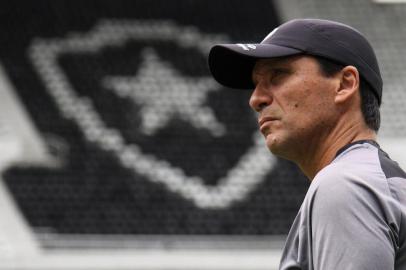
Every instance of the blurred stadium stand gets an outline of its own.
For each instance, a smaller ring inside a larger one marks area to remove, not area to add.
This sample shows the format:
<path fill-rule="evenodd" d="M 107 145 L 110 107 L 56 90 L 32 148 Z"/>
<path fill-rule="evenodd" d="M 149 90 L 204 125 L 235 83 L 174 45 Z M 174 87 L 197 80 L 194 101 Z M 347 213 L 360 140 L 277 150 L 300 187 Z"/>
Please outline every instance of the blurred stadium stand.
<path fill-rule="evenodd" d="M 405 15 L 405 5 L 381 5 L 365 0 L 354 3 L 333 1 L 257 1 L 253 2 L 239 0 L 210 2 L 206 0 L 149 1 L 145 0 L 39 1 L 16 1 L 0 4 L 1 39 L 0 62 L 3 70 L 0 74 L 0 136 L 2 180 L 0 187 L 0 269 L 273 269 L 277 267 L 283 240 L 296 214 L 308 186 L 306 179 L 292 163 L 275 158 L 267 152 L 258 133 L 254 116 L 247 104 L 248 92 L 225 89 L 210 79 L 206 62 L 207 52 L 213 43 L 261 40 L 273 27 L 290 18 L 308 16 L 334 19 L 351 24 L 364 32 L 376 47 L 385 81 L 382 139 L 387 145 L 396 144 L 393 151 L 406 148 L 405 108 L 401 102 L 406 100 L 404 68 Z M 399 150 L 401 162 L 406 160 Z"/>

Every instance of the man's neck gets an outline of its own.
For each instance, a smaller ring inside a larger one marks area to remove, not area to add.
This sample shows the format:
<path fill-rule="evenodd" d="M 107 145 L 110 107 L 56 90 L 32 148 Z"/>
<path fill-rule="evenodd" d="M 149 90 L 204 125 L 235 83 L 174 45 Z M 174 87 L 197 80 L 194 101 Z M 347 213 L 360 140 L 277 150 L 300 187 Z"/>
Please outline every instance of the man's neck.
<path fill-rule="evenodd" d="M 336 130 L 339 132 L 333 132 L 322 140 L 319 140 L 319 143 L 312 155 L 308 156 L 300 162 L 297 163 L 305 175 L 312 181 L 317 173 L 333 161 L 335 157 L 337 152 L 343 147 L 353 142 L 361 140 L 376 140 L 376 133 L 372 130 L 364 127 L 360 127 L 360 125 L 356 125 L 348 127 L 347 129 L 338 128 Z"/>

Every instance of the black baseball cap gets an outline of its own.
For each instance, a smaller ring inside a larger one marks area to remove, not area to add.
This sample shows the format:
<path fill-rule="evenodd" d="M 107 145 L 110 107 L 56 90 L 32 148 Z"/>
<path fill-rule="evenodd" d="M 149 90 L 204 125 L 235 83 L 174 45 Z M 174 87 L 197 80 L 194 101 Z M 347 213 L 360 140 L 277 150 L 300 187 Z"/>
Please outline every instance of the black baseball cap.
<path fill-rule="evenodd" d="M 214 78 L 221 84 L 228 87 L 242 89 L 253 89 L 254 85 L 252 81 L 252 71 L 255 64 L 256 60 L 261 59 L 291 56 L 296 55 L 303 54 L 323 57 L 344 65 L 352 65 L 357 68 L 362 78 L 370 85 L 381 105 L 382 89 L 383 84 L 376 56 L 372 47 L 366 38 L 357 30 L 347 25 L 335 21 L 316 19 L 294 19 L 281 25 L 268 34 L 261 43 L 243 44 L 218 44 L 211 48 L 208 60 L 210 70 Z"/>

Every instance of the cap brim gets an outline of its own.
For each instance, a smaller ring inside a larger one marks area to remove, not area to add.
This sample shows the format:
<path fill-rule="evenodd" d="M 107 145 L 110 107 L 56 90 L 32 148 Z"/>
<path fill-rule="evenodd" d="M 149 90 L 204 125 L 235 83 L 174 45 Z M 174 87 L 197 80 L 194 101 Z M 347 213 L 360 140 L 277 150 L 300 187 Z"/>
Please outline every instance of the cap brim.
<path fill-rule="evenodd" d="M 249 47 L 243 48 L 243 46 L 234 44 L 220 44 L 214 46 L 210 51 L 208 59 L 209 68 L 214 78 L 221 84 L 228 87 L 242 89 L 253 89 L 254 85 L 252 81 L 252 71 L 255 64 L 256 60 L 260 59 L 281 57 L 294 55 L 304 53 L 301 51 L 296 49 L 270 44 L 254 44 L 255 50 Z"/>

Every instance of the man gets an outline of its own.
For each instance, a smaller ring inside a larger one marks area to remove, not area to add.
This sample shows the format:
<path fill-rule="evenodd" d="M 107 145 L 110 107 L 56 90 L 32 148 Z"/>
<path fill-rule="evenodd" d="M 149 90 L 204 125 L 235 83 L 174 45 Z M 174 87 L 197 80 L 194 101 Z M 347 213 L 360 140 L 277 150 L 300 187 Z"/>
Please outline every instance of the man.
<path fill-rule="evenodd" d="M 382 151 L 375 141 L 380 122 L 379 108 L 382 96 L 382 81 L 377 61 L 372 48 L 363 35 L 349 26 L 332 21 L 313 19 L 299 19 L 287 22 L 273 31 L 259 44 L 226 44 L 213 46 L 209 56 L 209 65 L 214 78 L 223 85 L 234 88 L 253 89 L 249 104 L 258 114 L 259 128 L 265 138 L 267 146 L 273 154 L 294 161 L 309 179 L 311 184 L 297 216 L 290 230 L 281 259 L 280 269 L 366 269 L 371 270 L 406 269 L 406 173 Z"/>

